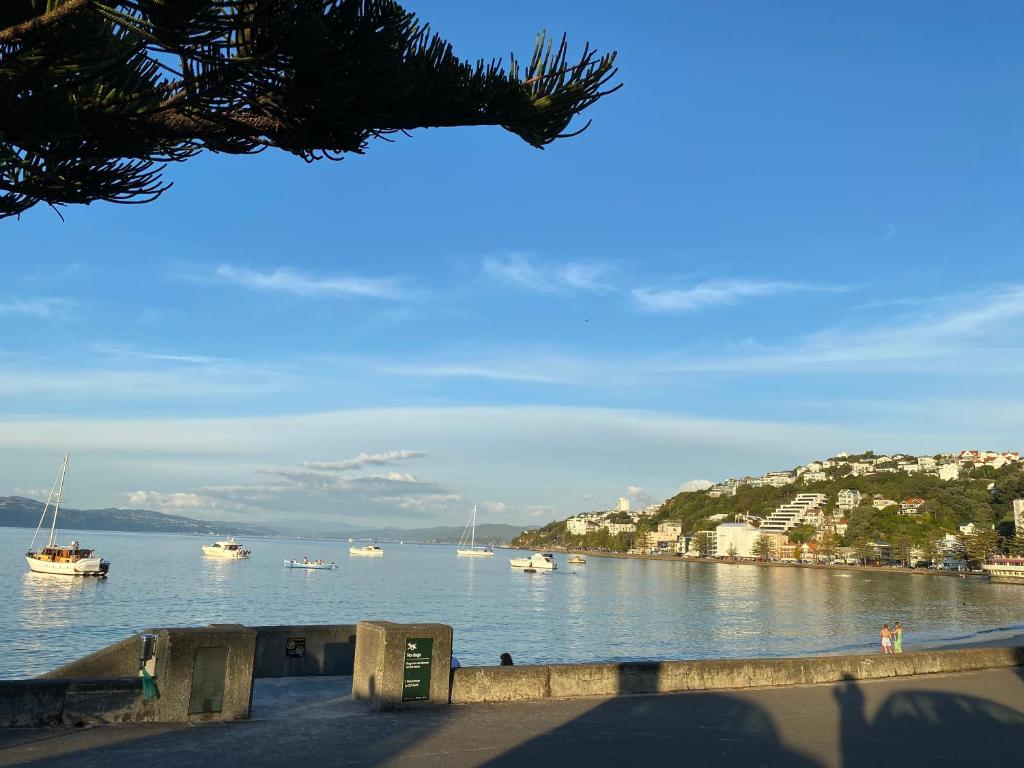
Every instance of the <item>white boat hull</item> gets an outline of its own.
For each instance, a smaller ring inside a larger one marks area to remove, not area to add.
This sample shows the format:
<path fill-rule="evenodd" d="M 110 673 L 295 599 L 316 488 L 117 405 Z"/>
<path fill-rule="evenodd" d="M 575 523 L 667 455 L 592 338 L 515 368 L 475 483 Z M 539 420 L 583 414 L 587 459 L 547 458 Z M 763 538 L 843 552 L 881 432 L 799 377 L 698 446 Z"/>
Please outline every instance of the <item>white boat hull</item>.
<path fill-rule="evenodd" d="M 242 550 L 235 550 L 229 551 L 221 548 L 204 545 L 202 549 L 204 556 L 217 559 L 232 560 L 240 560 L 249 558 L 249 552 Z"/>
<path fill-rule="evenodd" d="M 328 563 L 310 563 L 297 561 L 283 560 L 284 567 L 291 568 L 313 570 L 331 570 L 339 568 L 335 562 Z"/>
<path fill-rule="evenodd" d="M 352 547 L 349 551 L 350 556 L 369 557 L 381 557 L 384 553 L 382 549 L 372 550 L 365 550 L 361 548 L 356 548 Z"/>
<path fill-rule="evenodd" d="M 552 558 L 546 558 L 540 555 L 536 555 L 529 558 L 509 558 L 510 567 L 515 568 L 531 568 L 539 570 L 553 570 L 557 569 L 557 565 Z"/>
<path fill-rule="evenodd" d="M 460 557 L 493 557 L 495 552 L 488 550 L 458 549 L 456 554 Z"/>
<path fill-rule="evenodd" d="M 985 564 L 981 567 L 988 576 L 990 581 L 994 583 L 1009 583 L 1024 584 L 1024 565 Z"/>
<path fill-rule="evenodd" d="M 107 570 L 103 568 L 103 562 L 101 558 L 88 558 L 79 560 L 75 562 L 56 562 L 41 560 L 26 556 L 26 561 L 33 572 L 59 575 L 80 576 L 105 576 Z"/>

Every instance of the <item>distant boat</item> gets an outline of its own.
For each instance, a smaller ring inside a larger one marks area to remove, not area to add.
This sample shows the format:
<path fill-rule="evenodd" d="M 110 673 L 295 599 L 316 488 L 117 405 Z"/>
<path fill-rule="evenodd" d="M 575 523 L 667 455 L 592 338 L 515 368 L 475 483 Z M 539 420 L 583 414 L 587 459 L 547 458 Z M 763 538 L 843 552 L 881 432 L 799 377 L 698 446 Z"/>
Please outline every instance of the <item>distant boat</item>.
<path fill-rule="evenodd" d="M 358 547 L 353 546 L 349 548 L 349 552 L 350 556 L 355 556 L 372 557 L 383 556 L 384 551 L 381 547 L 372 544 Z"/>
<path fill-rule="evenodd" d="M 582 555 L 576 554 L 572 554 L 568 559 L 568 564 L 586 564 L 586 559 Z"/>
<path fill-rule="evenodd" d="M 334 562 L 329 562 L 321 560 L 313 561 L 304 560 L 302 561 L 283 559 L 284 567 L 289 568 L 316 570 L 330 570 L 337 569 L 338 565 Z"/>
<path fill-rule="evenodd" d="M 81 548 L 78 541 L 72 541 L 66 547 L 55 544 L 57 533 L 56 526 L 70 454 L 66 453 L 59 472 L 58 478 L 54 483 L 28 551 L 25 556 L 30 569 L 34 572 L 61 575 L 106 577 L 111 563 L 94 554 L 94 550 Z M 39 549 L 35 549 L 35 543 L 50 507 L 53 502 L 53 514 L 48 543 Z M 56 501 L 53 500 L 54 490 L 57 491 Z"/>
<path fill-rule="evenodd" d="M 557 565 L 551 553 L 534 553 L 530 557 L 509 559 L 510 567 L 515 568 L 553 570 L 557 569 Z"/>
<path fill-rule="evenodd" d="M 228 539 L 202 545 L 202 551 L 205 556 L 221 559 L 235 560 L 248 559 L 251 554 L 251 550 L 246 549 L 233 537 L 229 537 Z"/>
<path fill-rule="evenodd" d="M 460 540 L 457 550 L 457 556 L 464 557 L 493 557 L 494 553 L 492 549 L 484 546 L 479 546 L 475 545 L 475 531 L 477 511 L 477 506 L 474 505 L 465 529 Z"/>

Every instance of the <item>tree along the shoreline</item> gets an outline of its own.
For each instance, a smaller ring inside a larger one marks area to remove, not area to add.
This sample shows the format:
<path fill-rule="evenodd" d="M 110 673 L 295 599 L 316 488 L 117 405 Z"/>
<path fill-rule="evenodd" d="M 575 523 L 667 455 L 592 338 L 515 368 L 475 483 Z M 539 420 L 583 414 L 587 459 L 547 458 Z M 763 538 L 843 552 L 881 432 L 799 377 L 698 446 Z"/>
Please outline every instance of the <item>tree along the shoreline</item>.
<path fill-rule="evenodd" d="M 364 151 L 370 139 L 427 127 L 499 125 L 537 148 L 583 130 L 568 131 L 572 118 L 618 87 L 613 84 L 615 53 L 600 55 L 587 46 L 572 60 L 564 36 L 559 44 L 540 33 L 530 60 L 464 62 L 453 54 L 452 47 L 393 0 L 190 0 L 8 0 L 0 5 L 0 218 L 19 214 L 41 202 L 54 206 L 93 202 L 142 203 L 152 201 L 170 186 L 160 178 L 165 163 L 185 161 L 203 150 L 245 155 L 276 147 L 310 162 Z"/>

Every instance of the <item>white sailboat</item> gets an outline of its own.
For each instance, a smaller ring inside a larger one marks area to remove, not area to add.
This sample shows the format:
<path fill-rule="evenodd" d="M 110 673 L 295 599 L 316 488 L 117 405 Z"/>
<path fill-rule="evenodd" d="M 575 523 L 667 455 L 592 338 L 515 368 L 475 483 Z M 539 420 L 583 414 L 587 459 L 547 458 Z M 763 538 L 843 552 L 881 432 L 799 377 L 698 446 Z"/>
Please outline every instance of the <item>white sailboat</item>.
<path fill-rule="evenodd" d="M 494 551 L 488 547 L 475 545 L 475 531 L 477 511 L 477 506 L 474 505 L 468 522 L 458 546 L 457 551 L 457 556 L 464 557 L 494 557 Z"/>
<path fill-rule="evenodd" d="M 110 563 L 94 554 L 93 550 L 81 548 L 78 541 L 73 541 L 67 546 L 56 545 L 57 530 L 56 526 L 69 459 L 69 454 L 65 454 L 58 477 L 52 488 L 26 556 L 27 563 L 33 572 L 62 575 L 106 577 Z M 53 503 L 53 514 L 48 543 L 39 549 L 35 549 L 35 543 L 52 503 Z M 53 500 L 55 490 L 57 495 L 55 504 Z"/>

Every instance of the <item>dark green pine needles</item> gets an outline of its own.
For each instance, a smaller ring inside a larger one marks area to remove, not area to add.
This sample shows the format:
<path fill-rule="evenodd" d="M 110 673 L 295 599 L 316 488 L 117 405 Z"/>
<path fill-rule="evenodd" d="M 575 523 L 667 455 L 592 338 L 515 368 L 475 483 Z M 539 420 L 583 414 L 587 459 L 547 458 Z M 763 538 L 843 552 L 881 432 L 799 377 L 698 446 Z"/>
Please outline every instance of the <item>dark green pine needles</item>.
<path fill-rule="evenodd" d="M 186 160 L 202 150 L 250 154 L 274 146 L 310 161 L 364 151 L 369 139 L 423 127 L 499 125 L 538 148 L 564 136 L 573 117 L 619 86 L 612 86 L 615 53 L 599 56 L 587 46 L 571 64 L 564 37 L 559 45 L 540 34 L 532 59 L 524 65 L 511 56 L 506 68 L 500 61 L 467 63 L 454 56 L 451 46 L 396 3 L 385 0 L 4 0 L 0 5 L 0 217 L 16 215 L 41 202 L 54 206 L 100 200 L 123 203 L 149 203 L 169 187 L 160 177 L 165 163 Z"/>

